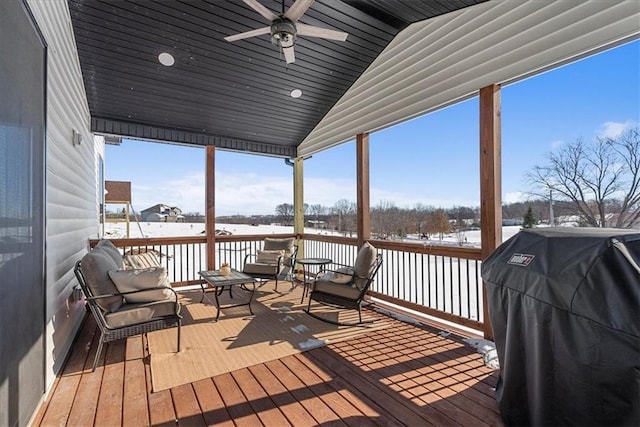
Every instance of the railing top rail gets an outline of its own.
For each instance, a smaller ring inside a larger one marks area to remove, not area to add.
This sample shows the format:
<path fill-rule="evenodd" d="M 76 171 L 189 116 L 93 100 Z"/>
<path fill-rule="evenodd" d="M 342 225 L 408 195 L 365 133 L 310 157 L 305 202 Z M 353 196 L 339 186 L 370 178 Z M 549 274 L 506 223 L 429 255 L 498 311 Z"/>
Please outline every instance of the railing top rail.
<path fill-rule="evenodd" d="M 116 247 L 140 246 L 153 245 L 195 244 L 206 243 L 206 235 L 200 236 L 182 236 L 160 237 L 132 238 L 119 238 L 107 239 L 112 241 Z M 295 237 L 295 234 L 268 234 L 246 235 L 220 235 L 215 237 L 216 242 L 256 241 L 260 241 L 266 238 L 282 238 Z M 89 239 L 91 247 L 98 243 L 100 239 Z"/>
<path fill-rule="evenodd" d="M 379 249 L 396 250 L 410 252 L 461 258 L 476 260 L 482 260 L 481 248 L 471 247 L 463 247 L 443 245 L 429 245 L 414 243 L 396 242 L 381 240 L 369 240 L 373 246 Z"/>
<path fill-rule="evenodd" d="M 399 242 L 371 239 L 370 241 L 377 249 L 395 250 L 416 253 L 445 256 L 475 260 L 482 260 L 481 248 L 440 245 L 429 245 L 414 243 Z M 206 243 L 206 236 L 174 236 L 172 237 L 161 237 L 109 239 L 118 247 L 165 245 L 192 244 L 201 244 Z M 215 241 L 221 243 L 247 241 L 260 241 L 266 238 L 280 238 L 295 237 L 295 234 L 257 234 L 255 235 L 234 235 L 216 236 Z M 305 234 L 300 236 L 303 240 L 316 241 L 337 244 L 356 245 L 358 241 L 354 238 L 316 234 Z M 90 247 L 95 246 L 100 239 L 90 239 Z"/>
<path fill-rule="evenodd" d="M 259 241 L 263 240 L 267 238 L 278 238 L 276 239 L 295 237 L 295 234 L 258 234 L 244 235 L 240 234 L 238 235 L 220 235 L 215 237 L 216 242 L 225 242 L 248 241 Z"/>
<path fill-rule="evenodd" d="M 108 239 L 117 247 L 143 246 L 162 245 L 196 244 L 206 243 L 206 236 L 172 236 L 170 237 L 158 237 L 136 238 L 120 238 Z M 90 247 L 94 247 L 101 239 L 89 239 Z"/>
<path fill-rule="evenodd" d="M 482 260 L 481 248 L 472 247 L 462 247 L 446 245 L 440 245 L 400 242 L 370 239 L 369 242 L 378 249 L 395 250 L 407 252 L 446 256 L 457 258 L 462 258 L 476 260 Z M 303 234 L 302 238 L 306 240 L 340 244 L 357 245 L 357 239 L 353 238 L 338 236 L 331 236 L 319 234 Z"/>
<path fill-rule="evenodd" d="M 330 243 L 341 244 L 353 245 L 357 245 L 357 239 L 355 238 L 339 236 L 333 236 L 318 234 L 301 234 L 302 239 L 312 241 L 317 241 Z"/>

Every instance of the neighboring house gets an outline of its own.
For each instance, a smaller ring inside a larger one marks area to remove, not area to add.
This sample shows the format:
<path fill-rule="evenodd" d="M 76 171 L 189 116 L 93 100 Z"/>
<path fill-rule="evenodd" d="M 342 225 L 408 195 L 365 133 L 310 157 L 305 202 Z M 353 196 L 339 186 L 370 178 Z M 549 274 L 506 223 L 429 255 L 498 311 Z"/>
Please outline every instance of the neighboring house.
<path fill-rule="evenodd" d="M 141 211 L 141 215 L 142 221 L 151 222 L 184 222 L 184 217 L 182 213 L 181 209 L 163 204 L 158 204 Z"/>

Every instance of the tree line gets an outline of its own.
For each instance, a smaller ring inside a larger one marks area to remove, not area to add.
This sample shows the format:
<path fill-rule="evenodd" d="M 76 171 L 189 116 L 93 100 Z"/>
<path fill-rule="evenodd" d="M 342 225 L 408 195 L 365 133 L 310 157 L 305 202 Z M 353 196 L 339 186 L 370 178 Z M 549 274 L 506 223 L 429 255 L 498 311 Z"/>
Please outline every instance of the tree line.
<path fill-rule="evenodd" d="M 526 174 L 531 189 L 528 201 L 506 204 L 502 208 L 503 219 L 520 220 L 526 228 L 541 223 L 556 225 L 558 217 L 576 217 L 579 226 L 629 228 L 640 227 L 640 131 L 637 127 L 627 130 L 614 138 L 596 138 L 591 144 L 579 139 L 547 154 L 545 163 L 536 166 Z M 479 227 L 479 207 L 460 207 L 444 208 L 417 204 L 412 207 L 397 207 L 391 202 L 384 201 L 371 208 L 371 225 L 373 235 L 378 238 L 396 238 L 414 234 L 426 238 Z M 306 203 L 303 207 L 306 224 L 341 232 L 346 235 L 356 233 L 356 206 L 354 202 L 343 199 L 330 206 Z M 245 217 L 239 216 L 218 218 L 217 221 L 293 225 L 294 207 L 289 203 L 283 203 L 276 206 L 274 215 Z"/>
<path fill-rule="evenodd" d="M 503 219 L 519 219 L 526 228 L 541 223 L 556 225 L 558 217 L 576 217 L 579 226 L 594 227 L 634 228 L 640 227 L 640 129 L 636 127 L 627 130 L 614 137 L 598 137 L 592 142 L 586 142 L 582 139 L 563 145 L 558 149 L 548 153 L 543 164 L 536 166 L 525 175 L 531 187 L 528 201 L 503 205 Z M 479 226 L 479 207 L 467 207 L 440 208 L 418 204 L 411 208 L 398 208 L 393 203 L 384 201 L 371 209 L 371 220 L 372 232 L 379 238 L 403 237 L 409 234 L 416 234 L 428 238 L 432 236 Z M 345 233 L 355 232 L 356 204 L 347 200 L 339 200 L 334 206 L 304 205 L 305 219 L 313 218 L 319 225 L 321 220 L 326 227 Z M 286 223 L 292 222 L 294 206 L 286 203 L 276 206 L 276 214 Z"/>

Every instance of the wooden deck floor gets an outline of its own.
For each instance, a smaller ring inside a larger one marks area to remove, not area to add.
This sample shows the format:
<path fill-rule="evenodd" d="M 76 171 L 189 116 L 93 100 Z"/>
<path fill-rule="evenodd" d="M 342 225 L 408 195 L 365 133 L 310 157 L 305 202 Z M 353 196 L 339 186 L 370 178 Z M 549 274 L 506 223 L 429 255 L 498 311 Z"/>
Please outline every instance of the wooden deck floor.
<path fill-rule="evenodd" d="M 202 426 L 206 425 L 251 426 L 369 425 L 392 426 L 464 425 L 469 426 L 502 425 L 493 392 L 495 372 L 485 367 L 480 356 L 456 335 L 440 336 L 437 329 L 395 321 L 395 326 L 344 342 L 335 343 L 299 354 L 166 390 L 152 393 L 145 337 L 139 337 L 113 343 L 107 347 L 106 364 L 91 372 L 97 330 L 92 318 L 87 318 L 62 374 L 34 420 L 36 426 L 127 426 L 161 425 Z"/>

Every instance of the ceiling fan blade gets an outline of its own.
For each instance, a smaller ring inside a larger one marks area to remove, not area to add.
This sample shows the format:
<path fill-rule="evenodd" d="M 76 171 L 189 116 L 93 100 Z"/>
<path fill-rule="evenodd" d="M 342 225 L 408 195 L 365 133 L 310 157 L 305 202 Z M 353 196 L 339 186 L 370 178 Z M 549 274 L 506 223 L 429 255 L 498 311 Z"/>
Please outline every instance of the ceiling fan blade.
<path fill-rule="evenodd" d="M 296 0 L 294 4 L 290 7 L 284 15 L 284 17 L 294 22 L 298 21 L 300 18 L 307 10 L 312 4 L 315 0 Z"/>
<path fill-rule="evenodd" d="M 296 23 L 297 34 L 305 36 L 318 37 L 326 39 L 341 41 L 346 41 L 348 34 L 349 33 L 308 25 L 300 23 Z"/>
<path fill-rule="evenodd" d="M 283 53 L 287 64 L 293 63 L 295 60 L 294 48 L 292 45 L 291 47 L 283 48 Z"/>
<path fill-rule="evenodd" d="M 266 19 L 269 21 L 274 21 L 280 17 L 263 5 L 256 0 L 243 0 L 246 4 L 252 8 Z"/>
<path fill-rule="evenodd" d="M 270 27 L 261 28 L 241 33 L 225 37 L 223 38 L 227 41 L 232 42 L 234 41 L 248 38 L 265 34 L 270 34 Z"/>

